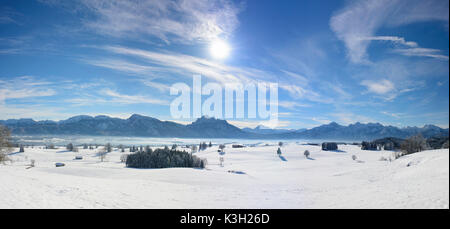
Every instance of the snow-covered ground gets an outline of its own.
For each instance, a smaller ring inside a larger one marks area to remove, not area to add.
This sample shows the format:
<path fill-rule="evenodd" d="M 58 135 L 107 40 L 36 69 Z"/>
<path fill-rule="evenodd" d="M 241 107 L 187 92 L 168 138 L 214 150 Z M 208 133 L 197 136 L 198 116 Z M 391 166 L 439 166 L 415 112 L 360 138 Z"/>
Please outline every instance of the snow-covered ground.
<path fill-rule="evenodd" d="M 0 208 L 449 208 L 449 149 L 426 151 L 402 157 L 391 162 L 380 160 L 381 157 L 389 158 L 393 152 L 385 151 L 361 151 L 358 146 L 348 145 L 339 145 L 339 151 L 321 151 L 320 146 L 301 145 L 292 141 L 282 147 L 282 158 L 275 154 L 278 146 L 273 143 L 267 146 L 263 143 L 258 146 L 235 149 L 227 144 L 224 167 L 219 166 L 218 145 L 194 154 L 208 159 L 207 169 L 176 168 L 160 169 L 139 169 L 127 168 L 120 161 L 121 152 L 116 150 L 108 154 L 105 162 L 101 162 L 95 150 L 86 150 L 80 149 L 80 153 L 68 152 L 63 149 L 47 150 L 37 147 L 25 149 L 25 153 L 14 153 L 9 157 L 14 161 L 0 166 Z M 307 148 L 311 153 L 310 159 L 305 158 L 303 153 Z M 35 167 L 27 169 L 31 159 L 35 160 Z M 64 162 L 66 167 L 55 167 L 55 162 Z M 73 160 L 77 155 L 83 156 L 83 160 Z M 352 155 L 356 156 L 358 160 L 352 160 Z"/>

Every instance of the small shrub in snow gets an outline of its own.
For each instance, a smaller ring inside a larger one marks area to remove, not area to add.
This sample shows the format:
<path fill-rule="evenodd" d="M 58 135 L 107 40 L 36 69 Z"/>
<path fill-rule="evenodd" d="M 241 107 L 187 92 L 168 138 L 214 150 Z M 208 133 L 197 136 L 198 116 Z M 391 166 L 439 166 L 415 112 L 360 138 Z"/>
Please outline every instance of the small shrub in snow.
<path fill-rule="evenodd" d="M 305 150 L 304 153 L 304 155 L 307 159 L 310 155 L 310 154 L 309 150 Z"/>
<path fill-rule="evenodd" d="M 404 153 L 400 151 L 395 151 L 397 152 L 393 152 L 393 158 L 396 159 L 400 158 L 401 156 L 406 155 Z"/>
<path fill-rule="evenodd" d="M 120 161 L 121 163 L 125 163 L 127 159 L 128 155 L 129 154 L 124 154 L 120 156 Z"/>
<path fill-rule="evenodd" d="M 352 155 L 352 160 L 357 160 L 357 156 L 356 155 Z"/>
<path fill-rule="evenodd" d="M 449 140 L 448 140 L 443 144 L 442 148 L 447 149 L 449 148 Z"/>

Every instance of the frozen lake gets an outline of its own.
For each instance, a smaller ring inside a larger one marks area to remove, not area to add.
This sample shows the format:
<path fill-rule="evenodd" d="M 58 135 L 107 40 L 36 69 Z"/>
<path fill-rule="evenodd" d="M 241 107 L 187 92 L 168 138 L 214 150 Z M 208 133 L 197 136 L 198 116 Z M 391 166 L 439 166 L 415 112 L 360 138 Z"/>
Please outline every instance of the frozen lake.
<path fill-rule="evenodd" d="M 39 145 L 52 144 L 60 146 L 72 143 L 76 145 L 89 144 L 101 144 L 110 143 L 114 145 L 141 145 L 160 146 L 177 144 L 178 145 L 187 145 L 198 144 L 201 142 L 205 142 L 209 143 L 210 141 L 214 144 L 233 144 L 254 145 L 263 145 L 267 144 L 271 145 L 276 144 L 280 141 L 287 143 L 320 143 L 324 141 L 316 139 L 312 140 L 290 139 L 243 139 L 205 138 L 164 138 L 142 137 L 111 136 L 53 136 L 17 136 L 13 136 L 13 141 L 25 145 Z"/>

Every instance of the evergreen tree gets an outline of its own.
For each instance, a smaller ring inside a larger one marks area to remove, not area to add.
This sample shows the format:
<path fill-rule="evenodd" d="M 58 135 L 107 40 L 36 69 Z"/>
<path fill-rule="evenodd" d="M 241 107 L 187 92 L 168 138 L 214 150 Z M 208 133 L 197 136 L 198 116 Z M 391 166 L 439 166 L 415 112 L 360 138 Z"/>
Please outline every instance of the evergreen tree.
<path fill-rule="evenodd" d="M 309 158 L 310 154 L 309 150 L 305 150 L 304 152 L 304 156 L 307 158 Z"/>
<path fill-rule="evenodd" d="M 69 143 L 66 147 L 67 150 L 69 151 L 73 151 L 74 149 L 74 147 L 72 143 Z"/>
<path fill-rule="evenodd" d="M 105 150 L 107 153 L 112 152 L 112 145 L 109 143 L 108 142 L 105 146 Z"/>

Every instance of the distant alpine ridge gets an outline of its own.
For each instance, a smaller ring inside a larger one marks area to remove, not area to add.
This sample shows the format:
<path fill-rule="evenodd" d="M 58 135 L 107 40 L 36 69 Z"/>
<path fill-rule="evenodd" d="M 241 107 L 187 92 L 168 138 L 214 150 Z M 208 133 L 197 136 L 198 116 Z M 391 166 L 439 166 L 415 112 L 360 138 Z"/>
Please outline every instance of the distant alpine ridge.
<path fill-rule="evenodd" d="M 0 120 L 0 124 L 8 127 L 14 135 L 81 135 L 104 136 L 168 137 L 191 138 L 233 138 L 256 139 L 313 139 L 354 140 L 372 140 L 387 137 L 405 138 L 419 134 L 427 138 L 437 136 L 449 136 L 449 128 L 445 129 L 432 125 L 426 125 L 423 127 L 412 127 L 400 128 L 392 126 L 387 126 L 377 123 L 369 123 L 367 124 L 357 123 L 346 126 L 333 122 L 310 129 L 289 130 L 279 129 L 272 129 L 260 126 L 253 129 L 249 128 L 241 129 L 228 123 L 227 121 L 213 118 L 201 117 L 191 124 L 185 125 L 169 121 L 162 121 L 155 118 L 135 114 L 126 119 L 114 118 L 106 116 L 91 116 L 83 115 L 72 117 L 66 120 L 58 121 L 35 121 L 32 119 L 11 119 L 4 121 Z"/>

